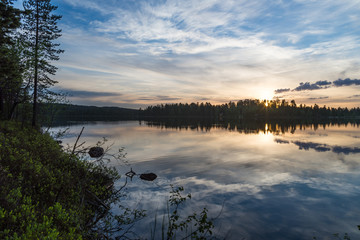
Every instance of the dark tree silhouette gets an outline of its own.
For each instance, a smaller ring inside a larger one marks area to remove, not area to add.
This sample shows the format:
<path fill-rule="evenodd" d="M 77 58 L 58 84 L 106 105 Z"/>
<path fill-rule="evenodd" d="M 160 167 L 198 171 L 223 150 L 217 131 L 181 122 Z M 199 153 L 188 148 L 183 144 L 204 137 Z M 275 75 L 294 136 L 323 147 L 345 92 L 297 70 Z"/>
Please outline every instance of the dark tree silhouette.
<path fill-rule="evenodd" d="M 0 118 L 9 118 L 10 112 L 9 107 L 8 105 L 5 111 L 5 104 L 10 105 L 12 98 L 19 86 L 20 76 L 19 64 L 18 56 L 15 49 L 14 50 L 15 38 L 14 32 L 20 25 L 20 10 L 16 9 L 12 6 L 12 1 L 8 0 L 1 0 L 0 3 Z"/>
<path fill-rule="evenodd" d="M 195 118 L 203 118 L 216 120 L 229 119 L 235 120 L 242 119 L 318 119 L 327 118 L 360 117 L 360 108 L 353 108 L 349 110 L 348 108 L 331 108 L 325 106 L 321 107 L 316 104 L 313 106 L 308 106 L 301 104 L 298 106 L 293 99 L 290 103 L 285 100 L 270 100 L 247 99 L 236 102 L 231 102 L 220 105 L 213 105 L 208 103 L 174 104 L 170 104 L 151 106 L 140 112 L 143 117 L 160 117 Z"/>
<path fill-rule="evenodd" d="M 31 64 L 29 71 L 32 75 L 33 82 L 33 112 L 32 125 L 35 126 L 37 121 L 37 117 L 38 109 L 37 105 L 39 100 L 39 93 L 46 93 L 47 88 L 55 84 L 57 81 L 52 80 L 49 75 L 55 75 L 57 68 L 49 62 L 59 60 L 59 54 L 64 51 L 58 48 L 60 44 L 52 42 L 61 36 L 61 31 L 57 26 L 57 22 L 62 17 L 51 13 L 57 9 L 57 6 L 52 5 L 50 0 L 26 0 L 22 3 L 26 12 L 23 28 L 25 34 L 24 39 L 28 46 L 28 57 Z"/>

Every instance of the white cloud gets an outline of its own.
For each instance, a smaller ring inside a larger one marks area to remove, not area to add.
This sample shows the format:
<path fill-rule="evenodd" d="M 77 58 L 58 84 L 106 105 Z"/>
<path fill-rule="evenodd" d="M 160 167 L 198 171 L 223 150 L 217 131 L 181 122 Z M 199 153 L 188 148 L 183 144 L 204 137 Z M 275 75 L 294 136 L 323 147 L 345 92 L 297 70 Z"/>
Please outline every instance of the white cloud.
<path fill-rule="evenodd" d="M 209 99 L 240 99 L 244 97 L 261 97 L 260 92 L 271 92 L 284 86 L 289 87 L 296 86 L 303 81 L 333 80 L 339 77 L 356 77 L 360 64 L 360 58 L 356 54 L 360 47 L 359 34 L 351 27 L 358 26 L 357 13 L 360 8 L 358 1 L 278 1 L 270 3 L 264 0 L 254 1 L 223 1 L 217 0 L 205 1 L 180 1 L 176 0 L 158 1 L 122 1 L 118 0 L 104 1 L 87 0 L 77 1 L 64 0 L 74 9 L 90 9 L 97 12 L 101 15 L 91 19 L 90 24 L 86 26 L 63 26 L 62 44 L 66 51 L 59 63 L 63 69 L 56 78 L 64 85 L 89 88 L 83 90 L 92 90 L 98 86 L 109 87 L 130 95 L 152 99 L 160 92 L 183 96 L 190 101 L 198 99 L 200 94 Z"/>

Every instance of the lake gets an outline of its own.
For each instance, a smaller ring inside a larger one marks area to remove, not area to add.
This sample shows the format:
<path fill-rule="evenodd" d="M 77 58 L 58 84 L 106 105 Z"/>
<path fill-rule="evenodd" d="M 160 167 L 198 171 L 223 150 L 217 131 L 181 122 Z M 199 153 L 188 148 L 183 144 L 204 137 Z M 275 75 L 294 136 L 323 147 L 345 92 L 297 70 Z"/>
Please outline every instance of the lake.
<path fill-rule="evenodd" d="M 95 122 L 72 125 L 62 142 L 73 144 L 82 127 L 85 127 L 81 140 L 93 144 L 106 137 L 114 150 L 123 147 L 127 154 L 125 160 L 111 162 L 123 176 L 117 185 L 121 186 L 126 178 L 124 174 L 132 168 L 137 174 L 153 172 L 159 176 L 154 182 L 145 181 L 135 177 L 127 185 L 126 196 L 122 202 L 128 207 L 146 209 L 148 216 L 133 228 L 141 238 L 149 238 L 155 217 L 164 214 L 171 184 L 175 186 L 183 186 L 186 193 L 191 193 L 192 199 L 188 201 L 181 213 L 186 215 L 195 211 L 200 212 L 204 206 L 209 210 L 209 218 L 213 217 L 215 225 L 214 236 L 223 239 L 314 239 L 337 239 L 332 234 L 339 233 L 341 238 L 347 232 L 352 239 L 360 239 L 360 232 L 357 227 L 360 223 L 360 124 L 291 124 L 286 125 L 265 123 L 257 124 L 252 123 L 190 124 L 181 124 L 138 121 L 121 121 L 117 122 Z M 58 127 L 53 130 L 64 129 L 64 127 Z"/>

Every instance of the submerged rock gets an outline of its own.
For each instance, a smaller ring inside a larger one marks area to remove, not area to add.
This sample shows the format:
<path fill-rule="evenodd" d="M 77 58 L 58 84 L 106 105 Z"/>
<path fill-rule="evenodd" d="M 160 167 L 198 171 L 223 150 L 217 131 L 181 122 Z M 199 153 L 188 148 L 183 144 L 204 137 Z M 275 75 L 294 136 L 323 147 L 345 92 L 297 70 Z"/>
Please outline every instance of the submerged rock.
<path fill-rule="evenodd" d="M 144 173 L 140 175 L 140 178 L 147 181 L 154 181 L 157 177 L 157 175 L 153 173 Z"/>
<path fill-rule="evenodd" d="M 91 147 L 89 150 L 88 155 L 89 153 L 90 157 L 95 158 L 101 157 L 104 153 L 104 149 L 101 147 Z"/>

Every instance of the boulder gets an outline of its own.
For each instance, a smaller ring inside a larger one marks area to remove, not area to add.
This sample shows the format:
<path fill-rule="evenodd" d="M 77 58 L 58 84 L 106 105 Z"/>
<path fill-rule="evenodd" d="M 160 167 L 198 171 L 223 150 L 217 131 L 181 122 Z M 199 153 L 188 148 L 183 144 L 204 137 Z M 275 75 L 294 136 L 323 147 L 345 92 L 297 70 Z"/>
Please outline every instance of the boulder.
<path fill-rule="evenodd" d="M 150 181 L 154 181 L 157 177 L 157 175 L 153 173 L 144 173 L 140 175 L 140 178 L 143 180 Z"/>
<path fill-rule="evenodd" d="M 89 153 L 90 157 L 95 158 L 101 157 L 104 153 L 104 149 L 101 147 L 91 147 L 89 150 L 88 155 Z"/>

